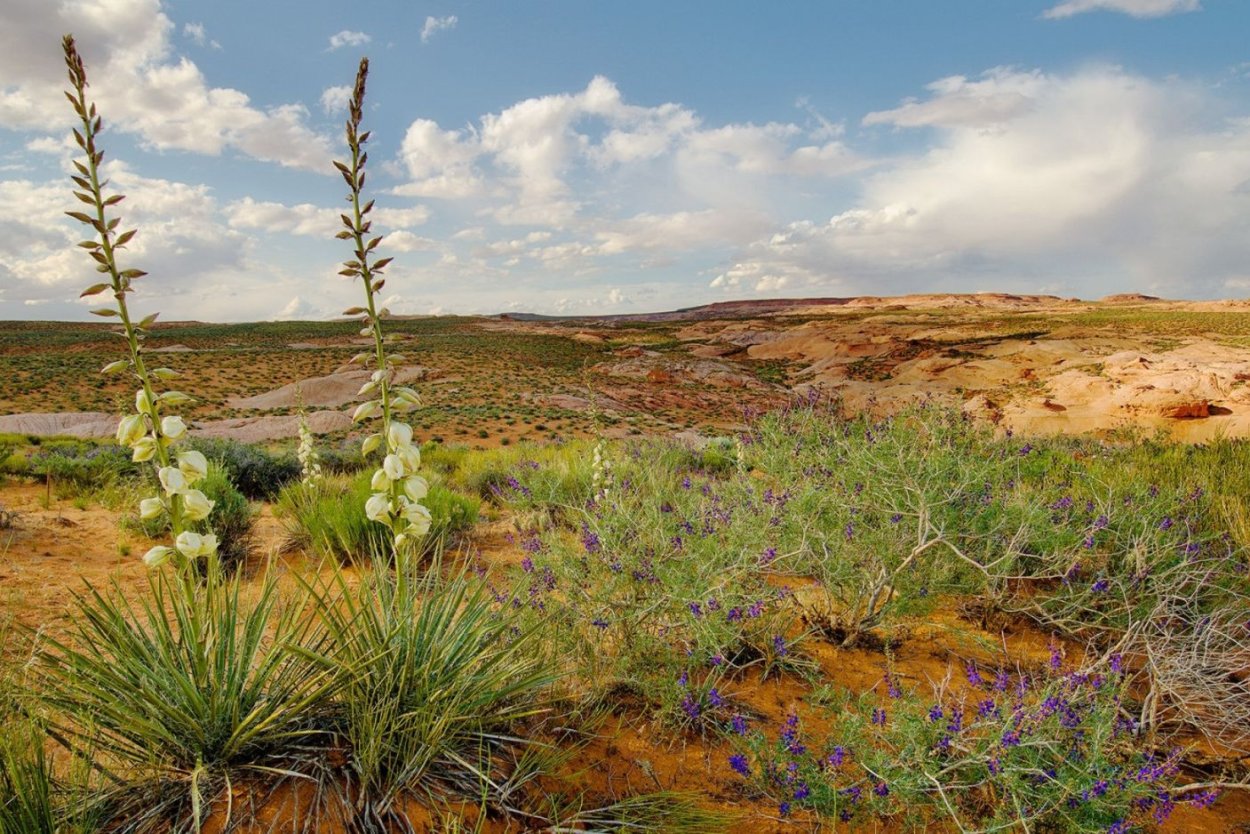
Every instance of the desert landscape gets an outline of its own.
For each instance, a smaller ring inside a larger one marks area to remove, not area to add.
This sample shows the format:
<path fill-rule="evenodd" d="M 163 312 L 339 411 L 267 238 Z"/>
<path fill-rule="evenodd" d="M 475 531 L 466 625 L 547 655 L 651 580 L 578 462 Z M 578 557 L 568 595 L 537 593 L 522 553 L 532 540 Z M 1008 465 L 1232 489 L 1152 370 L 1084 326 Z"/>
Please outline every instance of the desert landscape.
<path fill-rule="evenodd" d="M 1023 295 L 932 295 L 723 304 L 652 315 L 552 319 L 520 316 L 386 319 L 409 360 L 396 382 L 417 385 L 423 395 L 411 418 L 428 479 L 465 505 L 457 519 L 439 518 L 444 571 L 472 571 L 488 586 L 497 605 L 567 631 L 532 648 L 565 670 L 553 715 L 522 722 L 533 739 L 565 749 L 526 798 L 562 796 L 580 809 L 655 793 L 692 820 L 658 822 L 654 830 L 788 830 L 818 824 L 826 812 L 884 830 L 945 826 L 943 811 L 888 804 L 811 804 L 811 811 L 767 782 L 752 788 L 751 774 L 774 754 L 734 741 L 760 729 L 759 743 L 780 728 L 784 746 L 831 745 L 820 736 L 879 709 L 971 711 L 993 675 L 1020 683 L 1032 677 L 1093 672 L 1125 640 L 1126 682 L 1135 705 L 1144 697 L 1162 699 L 1150 746 L 1188 788 L 1170 806 L 1164 831 L 1237 830 L 1250 815 L 1250 795 L 1236 787 L 1250 765 L 1250 742 L 1232 719 L 1250 698 L 1245 637 L 1231 634 L 1227 692 L 1196 692 L 1197 680 L 1148 672 L 1159 648 L 1136 629 L 1159 624 L 1157 611 L 1136 622 L 1143 601 L 1136 579 L 1110 608 L 1090 591 L 1113 578 L 1121 547 L 1139 555 L 1146 538 L 1184 517 L 1185 540 L 1217 543 L 1214 562 L 1173 578 L 1185 588 L 1215 571 L 1243 577 L 1249 529 L 1245 504 L 1250 314 L 1244 302 L 1177 302 L 1125 296 L 1092 302 Z M 5 523 L 0 589 L 10 630 L 10 663 L 32 650 L 22 634 L 73 634 L 85 587 L 142 600 L 151 570 L 137 557 L 160 540 L 133 512 L 142 477 L 125 456 L 111 453 L 128 386 L 98 385 L 83 368 L 96 365 L 110 335 L 104 327 L 0 325 L 8 379 L 1 404 Z M 355 582 L 370 541 L 327 532 L 310 520 L 297 457 L 302 425 L 319 459 L 334 469 L 329 495 L 351 490 L 364 463 L 353 415 L 370 374 L 346 364 L 362 343 L 352 322 L 216 325 L 177 322 L 152 328 L 146 353 L 181 369 L 180 386 L 203 393 L 188 413 L 188 443 L 218 461 L 247 492 L 245 542 L 238 557 L 244 593 L 268 584 Z M 945 502 L 934 493 L 899 491 L 901 473 L 910 465 L 927 489 L 971 491 L 1000 512 L 983 517 L 960 500 L 934 539 L 977 563 L 973 577 L 941 556 L 929 580 L 895 574 L 915 547 L 891 538 L 891 519 L 863 515 L 885 506 L 916 520 Z M 248 803 L 242 830 L 330 830 L 349 822 L 330 800 L 305 817 L 313 802 L 296 783 L 234 785 L 232 802 Z M 418 831 L 471 819 L 479 830 L 529 830 L 506 804 L 483 816 L 453 790 L 434 804 L 406 799 L 403 815 Z M 704 618 L 768 602 L 768 635 L 691 631 Z M 627 650 L 606 611 L 639 613 L 662 601 L 667 613 L 647 628 L 662 643 Z M 842 462 L 821 474 L 775 455 L 791 440 Z M 1052 549 L 1027 558 L 1036 521 L 1015 514 L 1034 504 L 1067 533 L 1035 545 Z M 946 443 L 1001 460 L 987 471 L 960 471 Z M 616 563 L 655 577 L 642 598 L 617 586 Z M 671 566 L 665 575 L 651 563 L 662 551 L 670 559 L 695 546 L 702 568 Z M 832 547 L 851 560 L 850 577 L 810 559 Z M 861 430 L 896 442 L 856 443 L 817 438 Z M 885 586 L 887 602 L 865 602 L 878 569 L 895 577 Z M 812 741 L 784 742 L 795 715 Z M 1106 623 L 1067 620 L 1091 603 Z M 576 568 L 576 553 L 603 558 L 598 569 Z M 764 530 L 737 515 L 774 513 Z M 568 739 L 561 728 L 576 714 L 584 729 Z M 863 564 L 858 537 L 883 560 Z M 1051 587 L 1046 571 L 1079 572 Z M 1131 503 L 1162 503 L 1139 518 Z M 867 488 L 864 475 L 896 480 Z M 984 799 L 962 798 L 968 816 Z"/>
<path fill-rule="evenodd" d="M 1250 316 L 1246 8 L 1192 0 L 1040 0 L 959 10 L 959 4 L 652 4 L 356 4 L 175 4 L 162 0 L 14 0 L 0 16 L 0 711 L 0 834 L 634 834 L 1250 832 Z"/>

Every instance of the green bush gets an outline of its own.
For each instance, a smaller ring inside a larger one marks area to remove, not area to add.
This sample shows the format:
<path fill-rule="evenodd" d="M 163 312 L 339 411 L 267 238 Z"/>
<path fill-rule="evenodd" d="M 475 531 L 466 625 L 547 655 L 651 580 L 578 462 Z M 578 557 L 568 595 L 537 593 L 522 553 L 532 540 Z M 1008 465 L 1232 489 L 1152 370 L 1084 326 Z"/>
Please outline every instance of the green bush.
<path fill-rule="evenodd" d="M 300 464 L 293 454 L 274 455 L 256 446 L 231 440 L 198 438 L 190 440 L 189 447 L 200 451 L 210 460 L 218 462 L 225 470 L 236 487 L 250 500 L 271 500 L 289 483 L 299 478 L 301 473 Z"/>
<path fill-rule="evenodd" d="M 218 558 L 225 569 L 236 566 L 246 559 L 253 542 L 254 512 L 248 500 L 240 490 L 236 488 L 225 471 L 215 464 L 210 466 L 208 473 L 197 486 L 215 504 L 208 518 L 194 526 L 197 532 L 206 533 L 211 531 L 219 538 Z"/>
<path fill-rule="evenodd" d="M 191 524 L 191 529 L 199 533 L 213 532 L 218 538 L 218 558 L 222 566 L 228 568 L 236 566 L 246 558 L 253 542 L 254 510 L 242 492 L 235 487 L 225 469 L 216 462 L 212 462 L 205 477 L 196 485 L 214 505 L 207 519 Z M 122 524 L 139 531 L 149 538 L 159 538 L 169 532 L 169 518 L 163 515 L 155 519 L 142 521 L 133 512 Z"/>
<path fill-rule="evenodd" d="M 329 474 L 355 474 L 364 470 L 368 463 L 361 454 L 359 443 L 351 442 L 349 444 L 317 449 L 321 466 L 323 472 Z"/>
<path fill-rule="evenodd" d="M 89 441 L 46 441 L 29 460 L 29 474 L 50 479 L 58 494 L 64 497 L 74 497 L 96 493 L 109 489 L 125 478 L 136 477 L 140 467 L 133 462 L 128 451 L 116 445 L 95 445 Z"/>
<path fill-rule="evenodd" d="M 343 562 L 353 562 L 372 554 L 389 552 L 391 535 L 387 527 L 366 518 L 364 506 L 371 494 L 370 473 L 366 472 L 351 478 L 340 476 L 329 478 L 320 486 L 312 487 L 295 483 L 279 494 L 278 507 L 286 522 L 289 537 L 294 543 Z M 441 542 L 471 527 L 477 520 L 480 503 L 476 498 L 458 493 L 434 482 L 424 502 L 432 517 L 431 529 L 423 541 L 422 553 L 430 553 Z"/>

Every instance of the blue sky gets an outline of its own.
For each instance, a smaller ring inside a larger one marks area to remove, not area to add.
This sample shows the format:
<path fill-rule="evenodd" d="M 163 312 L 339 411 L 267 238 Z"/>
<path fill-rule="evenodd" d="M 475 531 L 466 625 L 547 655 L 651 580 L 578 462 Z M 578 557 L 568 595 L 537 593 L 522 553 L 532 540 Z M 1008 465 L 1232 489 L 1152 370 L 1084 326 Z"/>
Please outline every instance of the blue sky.
<path fill-rule="evenodd" d="M 0 318 L 86 319 L 77 290 L 95 279 L 69 220 L 70 110 L 63 101 L 59 34 L 75 32 L 105 121 L 110 177 L 127 196 L 124 215 L 141 229 L 127 258 L 151 274 L 134 303 L 168 317 L 225 320 L 328 317 L 355 300 L 357 289 L 334 276 L 345 247 L 332 239 L 343 188 L 329 161 L 342 153 L 343 100 L 361 54 L 372 60 L 366 123 L 374 130 L 371 181 L 392 267 L 389 307 L 403 313 L 614 313 L 665 309 L 734 298 L 954 291 L 1044 292 L 1090 298 L 1128 290 L 1189 299 L 1250 296 L 1250 5 L 1238 0 L 834 0 L 772 4 L 736 2 L 367 2 L 192 0 L 8 0 L 0 33 Z"/>

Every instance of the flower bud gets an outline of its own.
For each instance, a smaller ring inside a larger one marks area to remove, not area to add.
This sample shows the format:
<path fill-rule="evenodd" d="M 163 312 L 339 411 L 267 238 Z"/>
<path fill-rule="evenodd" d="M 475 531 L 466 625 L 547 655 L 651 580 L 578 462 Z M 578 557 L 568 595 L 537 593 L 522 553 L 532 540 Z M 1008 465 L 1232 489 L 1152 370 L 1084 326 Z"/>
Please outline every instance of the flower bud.
<path fill-rule="evenodd" d="M 389 448 L 393 450 L 402 448 L 411 444 L 412 440 L 412 430 L 410 426 L 401 422 L 392 422 L 389 427 L 387 436 Z"/>
<path fill-rule="evenodd" d="M 371 520 L 384 523 L 388 523 L 389 505 L 389 496 L 385 493 L 374 493 L 367 501 L 365 506 L 366 516 Z"/>
<path fill-rule="evenodd" d="M 199 490 L 191 489 L 183 494 L 183 506 L 185 518 L 191 521 L 199 521 L 208 517 L 215 503 L 211 501 Z"/>
<path fill-rule="evenodd" d="M 404 509 L 404 515 L 409 524 L 408 532 L 418 535 L 425 535 L 431 527 L 432 519 L 429 510 L 423 505 L 416 503 L 411 503 Z"/>
<path fill-rule="evenodd" d="M 161 422 L 161 431 L 162 435 L 171 440 L 176 440 L 183 436 L 186 432 L 186 426 L 182 418 L 176 415 L 171 415 L 163 418 Z"/>
<path fill-rule="evenodd" d="M 404 480 L 404 490 L 406 495 L 413 501 L 420 501 L 425 498 L 429 491 L 429 485 L 424 477 L 413 475 Z"/>
<path fill-rule="evenodd" d="M 382 438 L 381 434 L 376 433 L 368 436 L 362 443 L 362 457 L 368 456 L 381 445 Z"/>
<path fill-rule="evenodd" d="M 377 469 L 374 473 L 371 480 L 371 489 L 379 492 L 388 490 L 391 482 L 391 480 L 383 469 Z"/>
<path fill-rule="evenodd" d="M 151 401 L 145 389 L 139 389 L 136 394 L 135 403 L 136 411 L 141 414 L 148 414 L 151 410 Z"/>
<path fill-rule="evenodd" d="M 151 520 L 156 518 L 165 512 L 165 506 L 161 499 L 154 497 L 141 499 L 139 506 L 140 518 L 143 520 Z"/>
<path fill-rule="evenodd" d="M 400 480 L 404 475 L 404 463 L 398 455 L 394 454 L 388 454 L 384 459 L 382 467 L 387 477 L 393 481 Z"/>
<path fill-rule="evenodd" d="M 188 484 L 194 483 L 204 477 L 208 470 L 208 463 L 203 453 L 193 450 L 182 451 L 178 456 L 178 467 L 185 477 Z"/>
<path fill-rule="evenodd" d="M 158 475 L 160 482 L 168 495 L 174 495 L 184 492 L 187 488 L 187 480 L 183 473 L 176 467 L 169 466 L 160 468 Z"/>
<path fill-rule="evenodd" d="M 145 436 L 146 432 L 143 414 L 133 414 L 122 418 L 117 429 L 116 438 L 119 444 L 128 447 L 132 446 Z"/>
<path fill-rule="evenodd" d="M 153 438 L 145 436 L 134 442 L 132 458 L 135 462 L 142 462 L 150 460 L 155 457 L 157 450 L 157 446 L 156 442 Z"/>
<path fill-rule="evenodd" d="M 191 559 L 197 558 L 200 554 L 204 545 L 203 537 L 199 534 L 189 531 L 185 531 L 178 535 L 175 541 L 175 545 L 178 551 L 186 557 Z"/>
<path fill-rule="evenodd" d="M 169 560 L 175 551 L 171 548 L 164 546 L 155 546 L 145 553 L 143 560 L 146 566 L 150 568 L 156 568 L 162 565 Z"/>
<path fill-rule="evenodd" d="M 420 468 L 421 457 L 419 448 L 414 445 L 400 446 L 396 453 L 402 462 L 406 470 L 414 472 Z"/>

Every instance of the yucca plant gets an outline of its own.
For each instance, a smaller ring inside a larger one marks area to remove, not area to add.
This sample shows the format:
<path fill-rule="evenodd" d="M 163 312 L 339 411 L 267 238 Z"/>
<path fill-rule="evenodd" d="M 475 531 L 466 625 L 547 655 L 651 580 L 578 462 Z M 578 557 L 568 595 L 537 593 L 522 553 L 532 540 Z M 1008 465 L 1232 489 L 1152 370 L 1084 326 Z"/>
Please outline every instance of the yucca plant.
<path fill-rule="evenodd" d="M 411 830 L 404 803 L 442 794 L 472 797 L 495 784 L 497 758 L 524 742 L 508 732 L 516 721 L 541 711 L 541 697 L 553 678 L 531 651 L 530 632 L 516 633 L 512 617 L 500 616 L 483 584 L 462 574 L 445 581 L 437 578 L 438 558 L 423 583 L 394 581 L 382 552 L 373 574 L 354 588 L 338 570 L 326 586 L 315 590 L 335 650 L 327 659 L 347 681 L 337 697 L 350 754 L 350 795 L 354 797 L 355 824 L 364 832 Z"/>
<path fill-rule="evenodd" d="M 366 503 L 367 517 L 390 528 L 396 562 L 405 558 L 413 543 L 428 532 L 431 522 L 430 511 L 421 503 L 428 492 L 428 482 L 416 472 L 420 466 L 420 449 L 413 441 L 412 427 L 396 419 L 400 411 L 418 406 L 419 400 L 415 390 L 396 383 L 396 369 L 407 360 L 401 354 L 388 353 L 386 347 L 391 338 L 384 333 L 382 323 L 389 311 L 378 304 L 378 295 L 385 283 L 383 272 L 392 258 L 377 258 L 375 251 L 384 237 L 374 234 L 369 217 L 375 201 L 362 202 L 368 155 L 364 148 L 371 133 L 360 132 L 369 62 L 362 57 L 349 104 L 349 116 L 345 128 L 351 162 L 333 162 L 348 186 L 351 214 L 340 215 L 344 226 L 336 237 L 353 242 L 353 258 L 343 263 L 339 275 L 360 280 L 365 294 L 365 305 L 348 308 L 343 314 L 360 317 L 364 326 L 360 335 L 373 338 L 374 352 L 357 354 L 350 362 L 364 364 L 372 362 L 375 369 L 359 394 L 373 396 L 354 411 L 353 420 L 359 422 L 380 415 L 382 431 L 368 435 L 361 445 L 364 457 L 383 447 L 384 459 L 372 478 L 373 493 Z M 407 571 L 401 568 L 397 572 L 402 583 Z"/>
<path fill-rule="evenodd" d="M 103 809 L 91 784 L 85 762 L 77 757 L 72 763 L 68 778 L 59 779 L 54 772 L 51 759 L 45 748 L 46 738 L 43 727 L 36 721 L 17 719 L 0 724 L 0 834 L 89 834 L 98 831 Z"/>
<path fill-rule="evenodd" d="M 195 485 L 207 472 L 207 461 L 201 453 L 187 449 L 175 455 L 171 446 L 184 437 L 188 429 L 180 415 L 162 414 L 163 409 L 192 402 L 192 397 L 175 390 L 156 393 L 157 380 L 171 380 L 178 375 L 169 368 L 148 369 L 143 355 L 143 340 L 158 314 L 153 313 L 136 322 L 132 318 L 127 299 L 135 281 L 147 274 L 140 269 L 121 269 L 116 255 L 137 234 L 135 229 L 117 232 L 121 219 L 108 213 L 125 198 L 120 194 L 104 195 L 109 182 L 101 179 L 100 166 L 105 154 L 96 144 L 104 125 L 95 104 L 87 102 L 87 74 L 72 35 L 65 35 L 62 45 L 72 91 L 65 92 L 82 126 L 72 131 L 76 142 L 86 155 L 84 161 L 74 161 L 74 196 L 91 210 L 66 212 L 69 216 L 90 227 L 96 236 L 79 244 L 96 263 L 96 270 L 109 279 L 86 288 L 80 297 L 94 297 L 111 291 L 115 305 L 93 308 L 92 314 L 119 320 L 129 355 L 102 368 L 105 375 L 130 370 L 140 387 L 135 396 L 135 412 L 123 417 L 117 430 L 117 442 L 132 449 L 134 461 L 153 461 L 163 494 L 141 500 L 140 515 L 146 520 L 168 515 L 174 546 L 157 545 L 146 553 L 143 560 L 153 568 L 173 559 L 190 581 L 193 565 L 200 559 L 215 560 L 217 543 L 213 533 L 200 534 L 189 529 L 190 524 L 207 519 L 213 504 Z"/>
<path fill-rule="evenodd" d="M 265 576 L 253 601 L 242 597 L 239 577 L 209 583 L 188 599 L 179 580 L 163 571 L 149 574 L 149 593 L 136 603 L 125 600 L 117 588 L 107 596 L 92 588 L 78 600 L 77 614 L 66 638 L 48 638 L 43 654 L 42 701 L 59 717 L 53 728 L 73 747 L 92 750 L 105 757 L 117 779 L 110 791 L 114 826 L 125 831 L 157 831 L 168 825 L 195 830 L 210 813 L 215 795 L 240 775 L 291 774 L 298 752 L 325 729 L 328 703 L 339 682 L 333 671 L 315 659 L 326 650 L 316 619 L 304 604 L 281 604 L 274 578 Z"/>

